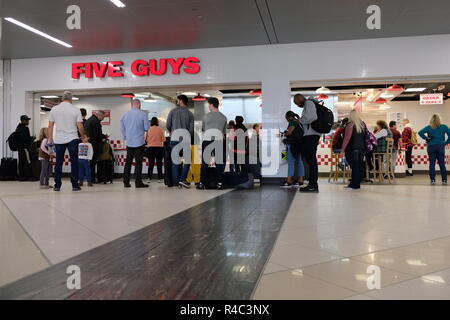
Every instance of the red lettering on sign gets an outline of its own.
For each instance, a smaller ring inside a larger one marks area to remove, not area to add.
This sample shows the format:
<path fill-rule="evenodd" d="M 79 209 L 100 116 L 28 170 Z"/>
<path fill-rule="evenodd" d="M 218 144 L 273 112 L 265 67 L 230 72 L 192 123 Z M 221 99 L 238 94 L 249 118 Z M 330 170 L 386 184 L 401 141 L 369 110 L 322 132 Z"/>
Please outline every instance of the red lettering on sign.
<path fill-rule="evenodd" d="M 108 63 L 104 62 L 100 64 L 98 63 L 93 63 L 93 68 L 95 76 L 100 78 L 104 78 L 108 69 Z"/>
<path fill-rule="evenodd" d="M 172 74 L 180 74 L 180 69 L 183 64 L 183 63 L 185 59 L 183 58 L 179 58 L 175 60 L 176 59 L 170 58 L 167 60 L 172 69 Z"/>
<path fill-rule="evenodd" d="M 148 62 L 144 60 L 136 60 L 132 63 L 131 68 L 131 70 L 134 75 L 139 76 L 148 76 L 149 74 Z"/>
<path fill-rule="evenodd" d="M 123 62 L 121 61 L 110 61 L 112 62 L 108 62 L 109 67 L 108 68 L 108 75 L 111 77 L 123 77 L 123 73 L 122 70 Z"/>
<path fill-rule="evenodd" d="M 158 71 L 157 68 L 157 61 L 156 59 L 152 59 L 149 61 L 150 67 L 150 73 L 154 75 L 162 75 L 166 73 L 167 69 L 167 60 L 165 59 L 161 59 L 159 60 L 160 66 Z"/>
<path fill-rule="evenodd" d="M 185 65 L 184 72 L 191 74 L 195 74 L 199 72 L 200 70 L 200 64 L 199 66 L 200 61 L 198 58 L 194 57 L 189 57 L 185 59 L 184 64 Z"/>
<path fill-rule="evenodd" d="M 83 63 L 73 63 L 72 66 L 72 78 L 75 79 L 79 79 L 81 74 L 85 72 L 83 68 L 84 68 L 85 64 Z"/>

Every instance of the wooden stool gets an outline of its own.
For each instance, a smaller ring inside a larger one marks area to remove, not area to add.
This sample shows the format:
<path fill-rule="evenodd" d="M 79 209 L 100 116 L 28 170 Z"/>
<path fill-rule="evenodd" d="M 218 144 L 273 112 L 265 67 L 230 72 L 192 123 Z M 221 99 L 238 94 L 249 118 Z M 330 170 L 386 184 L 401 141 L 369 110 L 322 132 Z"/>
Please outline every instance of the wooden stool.
<path fill-rule="evenodd" d="M 392 163 L 391 158 L 392 160 L 392 155 L 394 142 L 394 138 L 386 138 L 387 144 L 386 152 L 373 152 L 374 162 L 374 180 L 378 180 L 379 184 L 384 182 L 384 177 L 386 174 L 390 185 L 395 178 L 395 173 L 393 172 Z"/>
<path fill-rule="evenodd" d="M 330 168 L 329 176 L 328 181 L 329 183 L 332 180 L 336 182 L 339 180 L 341 171 L 342 171 L 343 184 L 344 183 L 345 183 L 348 178 L 349 180 L 350 172 L 350 171 L 347 165 L 345 163 L 343 170 L 340 170 L 339 165 L 338 167 L 341 158 L 341 154 L 331 151 Z"/>

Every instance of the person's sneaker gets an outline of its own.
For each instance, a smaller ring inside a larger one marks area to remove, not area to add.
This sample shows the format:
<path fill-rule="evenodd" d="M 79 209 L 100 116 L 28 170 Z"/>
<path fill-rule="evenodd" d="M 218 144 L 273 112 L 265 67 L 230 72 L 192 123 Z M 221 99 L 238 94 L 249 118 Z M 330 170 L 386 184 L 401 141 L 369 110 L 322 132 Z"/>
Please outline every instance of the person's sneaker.
<path fill-rule="evenodd" d="M 81 191 L 82 190 L 81 187 L 77 186 L 79 187 L 74 187 L 73 186 L 72 191 Z"/>
<path fill-rule="evenodd" d="M 447 180 L 443 180 L 442 183 L 442 185 L 447 185 Z"/>
<path fill-rule="evenodd" d="M 58 187 L 54 187 L 53 190 L 57 192 L 59 192 L 61 189 Z"/>
<path fill-rule="evenodd" d="M 408 171 L 406 171 L 406 176 L 413 176 L 413 173 L 411 173 Z"/>
<path fill-rule="evenodd" d="M 93 183 L 88 183 L 88 185 L 87 183 L 88 187 L 93 187 Z"/>
<path fill-rule="evenodd" d="M 203 183 L 199 183 L 196 187 L 196 189 L 201 190 L 205 190 L 205 187 Z"/>
<path fill-rule="evenodd" d="M 435 180 L 431 180 L 430 183 L 431 185 L 435 185 L 436 184 Z"/>
<path fill-rule="evenodd" d="M 147 179 L 148 180 L 146 181 L 149 185 L 151 183 L 151 179 Z"/>
<path fill-rule="evenodd" d="M 49 189 L 49 186 L 43 185 L 42 186 L 41 184 L 40 189 Z"/>
<path fill-rule="evenodd" d="M 147 188 L 150 186 L 148 184 L 140 183 L 138 184 L 136 184 L 135 187 L 138 188 Z"/>
<path fill-rule="evenodd" d="M 164 181 L 162 179 L 158 179 L 158 183 L 163 183 Z"/>
<path fill-rule="evenodd" d="M 318 187 L 309 186 L 309 185 L 307 186 L 302 188 L 301 187 L 299 191 L 303 193 L 318 193 L 319 191 Z"/>
<path fill-rule="evenodd" d="M 222 190 L 223 188 L 223 184 L 221 183 L 217 183 L 216 189 L 218 190 Z"/>
<path fill-rule="evenodd" d="M 131 188 L 131 184 L 129 183 L 124 183 L 124 188 Z"/>
<path fill-rule="evenodd" d="M 182 187 L 189 188 L 191 187 L 190 183 L 189 183 L 186 181 L 182 181 L 179 183 Z"/>
<path fill-rule="evenodd" d="M 292 186 L 292 184 L 291 184 L 286 181 L 284 181 L 280 186 L 280 187 L 285 188 L 291 188 Z"/>
<path fill-rule="evenodd" d="M 295 188 L 299 188 L 305 184 L 302 182 L 295 182 L 292 186 Z"/>

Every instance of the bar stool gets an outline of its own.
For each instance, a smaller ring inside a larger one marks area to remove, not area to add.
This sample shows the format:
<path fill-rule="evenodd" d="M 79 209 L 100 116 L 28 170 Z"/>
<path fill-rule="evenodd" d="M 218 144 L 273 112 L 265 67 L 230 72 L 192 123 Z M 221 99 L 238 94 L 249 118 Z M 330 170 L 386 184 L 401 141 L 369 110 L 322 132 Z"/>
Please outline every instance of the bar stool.
<path fill-rule="evenodd" d="M 379 184 L 384 182 L 384 177 L 386 174 L 390 185 L 395 178 L 395 173 L 393 172 L 392 163 L 391 158 L 392 160 L 392 155 L 394 142 L 394 138 L 386 138 L 387 145 L 386 152 L 373 152 L 374 166 L 374 180 L 378 180 Z"/>
<path fill-rule="evenodd" d="M 342 172 L 343 183 L 347 182 L 346 181 L 350 176 L 350 170 L 348 166 L 349 165 L 344 164 L 343 170 L 340 170 L 339 165 L 338 167 L 341 158 L 341 154 L 340 153 L 336 153 L 331 150 L 330 169 L 328 181 L 329 183 L 332 180 L 336 182 L 338 181 L 340 177 L 340 173 Z"/>

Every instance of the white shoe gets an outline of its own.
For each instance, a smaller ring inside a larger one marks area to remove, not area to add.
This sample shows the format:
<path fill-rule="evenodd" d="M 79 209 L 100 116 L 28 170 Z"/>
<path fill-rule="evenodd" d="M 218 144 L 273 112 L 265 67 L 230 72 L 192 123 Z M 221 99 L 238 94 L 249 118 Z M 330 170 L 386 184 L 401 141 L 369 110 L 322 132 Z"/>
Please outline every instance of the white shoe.
<path fill-rule="evenodd" d="M 163 183 L 163 180 L 160 179 L 159 178 L 158 183 Z"/>

